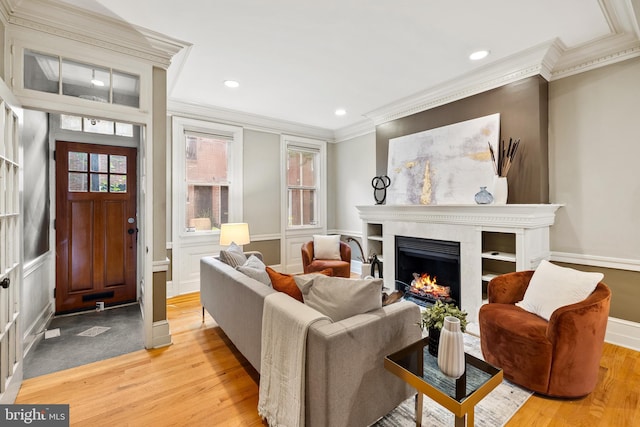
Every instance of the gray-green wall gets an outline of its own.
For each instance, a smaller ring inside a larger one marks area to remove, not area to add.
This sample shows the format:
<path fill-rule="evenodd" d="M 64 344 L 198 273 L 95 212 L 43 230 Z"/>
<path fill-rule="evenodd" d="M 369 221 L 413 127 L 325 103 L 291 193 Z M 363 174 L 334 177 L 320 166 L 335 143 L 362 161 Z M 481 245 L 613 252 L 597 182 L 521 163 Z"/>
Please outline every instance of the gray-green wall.
<path fill-rule="evenodd" d="M 551 247 L 554 252 L 572 254 L 579 258 L 572 264 L 603 263 L 628 263 L 628 269 L 609 269 L 598 267 L 577 267 L 582 269 L 604 271 L 604 281 L 613 289 L 611 316 L 640 323 L 640 311 L 636 308 L 640 297 L 640 273 L 636 271 L 640 268 L 640 181 L 638 167 L 640 156 L 640 57 L 594 70 L 551 82 L 549 86 L 549 132 L 550 202 L 566 204 L 557 213 L 556 222 L 551 231 Z"/>
<path fill-rule="evenodd" d="M 243 133 L 243 200 L 244 220 L 250 224 L 250 232 L 252 236 L 280 235 L 280 211 L 281 203 L 280 180 L 280 134 L 245 129 Z M 264 241 L 254 241 L 249 245 L 245 246 L 245 250 L 260 250 L 265 257 L 265 263 L 269 265 L 280 264 L 280 242 L 279 237 Z"/>

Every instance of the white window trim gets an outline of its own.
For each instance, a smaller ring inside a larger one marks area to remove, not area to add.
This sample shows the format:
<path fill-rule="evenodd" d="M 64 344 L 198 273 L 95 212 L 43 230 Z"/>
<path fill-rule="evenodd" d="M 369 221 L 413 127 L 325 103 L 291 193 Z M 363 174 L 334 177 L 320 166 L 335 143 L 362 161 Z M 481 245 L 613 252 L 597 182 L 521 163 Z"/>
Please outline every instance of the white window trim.
<path fill-rule="evenodd" d="M 312 139 L 286 135 L 281 135 L 281 172 L 282 228 L 283 232 L 289 232 L 299 230 L 326 230 L 327 190 L 327 176 L 326 141 Z M 287 170 L 288 150 L 290 146 L 303 149 L 307 149 L 318 153 L 318 170 L 316 218 L 317 224 L 313 225 L 289 226 L 288 222 L 288 197 Z"/>
<path fill-rule="evenodd" d="M 243 218 L 243 173 L 242 169 L 243 153 L 243 128 L 229 125 L 174 116 L 172 121 L 173 125 L 173 158 L 172 162 L 173 168 L 172 186 L 173 204 L 172 214 L 173 218 L 173 241 L 183 238 L 195 238 L 205 236 L 206 240 L 211 240 L 211 234 L 219 235 L 219 231 L 186 232 L 185 222 L 186 212 L 184 201 L 186 197 L 186 190 L 184 184 L 186 177 L 186 172 L 184 168 L 186 158 L 185 143 L 185 132 L 196 133 L 207 135 L 222 135 L 231 137 L 228 165 L 229 181 L 229 222 L 241 222 Z"/>

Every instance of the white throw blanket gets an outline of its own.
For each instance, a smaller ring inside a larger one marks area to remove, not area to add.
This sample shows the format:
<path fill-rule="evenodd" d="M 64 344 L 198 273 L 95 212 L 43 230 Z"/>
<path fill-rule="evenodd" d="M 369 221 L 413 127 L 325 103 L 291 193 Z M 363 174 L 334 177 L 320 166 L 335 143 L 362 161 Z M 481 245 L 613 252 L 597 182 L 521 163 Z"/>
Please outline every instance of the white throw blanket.
<path fill-rule="evenodd" d="M 261 349 L 261 373 L 259 391 L 258 413 L 262 418 L 266 419 L 270 427 L 298 427 L 305 425 L 305 367 L 307 332 L 310 325 L 319 320 L 330 319 L 317 311 L 301 303 L 292 303 L 292 298 L 284 293 L 279 292 L 268 295 L 265 299 L 263 311 Z"/>

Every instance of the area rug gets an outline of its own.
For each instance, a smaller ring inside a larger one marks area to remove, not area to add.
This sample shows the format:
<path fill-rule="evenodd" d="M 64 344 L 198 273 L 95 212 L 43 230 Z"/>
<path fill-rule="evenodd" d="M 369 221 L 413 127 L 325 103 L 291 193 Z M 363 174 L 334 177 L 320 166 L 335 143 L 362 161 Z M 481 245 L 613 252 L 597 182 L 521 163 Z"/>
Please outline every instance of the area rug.
<path fill-rule="evenodd" d="M 475 406 L 475 426 L 484 427 L 490 427 L 503 426 L 533 393 L 507 381 L 504 381 Z M 400 406 L 374 424 L 375 427 L 388 427 L 415 426 L 415 399 L 412 397 L 403 402 Z M 453 426 L 455 421 L 452 413 L 428 397 L 424 395 L 422 425 L 429 426 Z M 479 338 L 469 334 L 464 334 L 465 351 L 470 354 L 482 359 Z"/>

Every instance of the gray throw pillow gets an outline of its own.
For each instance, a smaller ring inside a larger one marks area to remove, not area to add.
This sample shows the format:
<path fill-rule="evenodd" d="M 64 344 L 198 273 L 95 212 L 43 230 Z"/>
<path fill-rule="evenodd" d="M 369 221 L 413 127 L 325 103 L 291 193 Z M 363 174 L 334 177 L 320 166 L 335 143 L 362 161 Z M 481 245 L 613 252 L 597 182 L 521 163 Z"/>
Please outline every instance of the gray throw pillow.
<path fill-rule="evenodd" d="M 335 322 L 348 318 L 357 314 L 365 313 L 382 307 L 382 296 L 383 279 L 353 279 L 320 275 L 302 285 L 304 303 L 329 317 Z"/>
<path fill-rule="evenodd" d="M 271 281 L 267 272 L 265 264 L 255 255 L 251 255 L 243 265 L 235 267 L 237 270 L 250 277 L 270 287 L 271 287 Z"/>
<path fill-rule="evenodd" d="M 220 251 L 220 260 L 234 268 L 242 265 L 247 261 L 247 257 L 244 254 L 241 248 L 234 242 L 227 248 L 229 249 Z"/>

